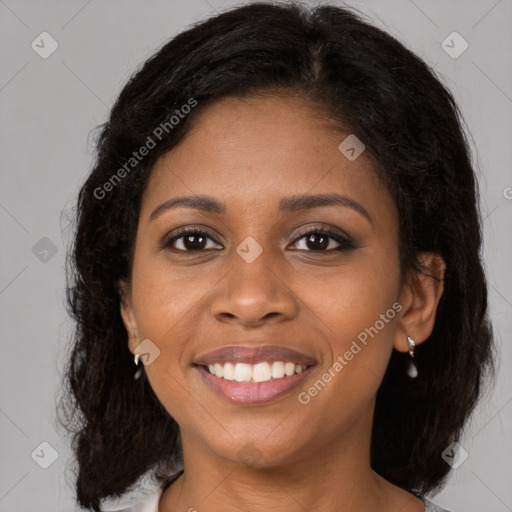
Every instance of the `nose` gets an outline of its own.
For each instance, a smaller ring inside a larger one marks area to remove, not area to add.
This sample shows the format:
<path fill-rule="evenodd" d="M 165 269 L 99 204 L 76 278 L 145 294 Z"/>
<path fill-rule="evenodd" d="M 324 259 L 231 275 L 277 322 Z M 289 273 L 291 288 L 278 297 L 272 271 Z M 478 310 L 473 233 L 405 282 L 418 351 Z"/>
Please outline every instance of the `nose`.
<path fill-rule="evenodd" d="M 291 288 L 286 282 L 286 273 L 278 270 L 278 266 L 269 261 L 271 256 L 266 256 L 264 251 L 255 261 L 248 263 L 237 254 L 233 256 L 234 261 L 230 271 L 221 282 L 216 294 L 212 303 L 212 313 L 218 321 L 235 323 L 245 327 L 257 327 L 269 322 L 276 323 L 291 319 L 297 315 L 299 303 Z"/>

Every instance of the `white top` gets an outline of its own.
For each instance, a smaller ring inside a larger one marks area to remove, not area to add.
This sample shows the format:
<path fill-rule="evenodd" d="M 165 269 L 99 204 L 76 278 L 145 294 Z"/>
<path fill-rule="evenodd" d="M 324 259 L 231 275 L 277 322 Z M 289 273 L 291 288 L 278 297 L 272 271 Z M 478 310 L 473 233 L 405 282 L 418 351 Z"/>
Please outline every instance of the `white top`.
<path fill-rule="evenodd" d="M 158 507 L 160 498 L 163 491 L 163 484 L 159 484 L 148 474 L 140 478 L 135 490 L 125 494 L 121 498 L 102 501 L 101 510 L 105 512 L 159 512 Z M 450 512 L 440 507 L 421 495 L 415 493 L 425 504 L 424 512 Z M 180 463 L 175 472 L 170 475 L 171 476 L 177 473 L 183 469 L 182 463 Z"/>
<path fill-rule="evenodd" d="M 164 484 L 160 483 L 155 480 L 151 471 L 141 477 L 136 483 L 133 490 L 124 494 L 119 498 L 111 498 L 107 500 L 103 500 L 100 507 L 103 512 L 158 512 L 158 504 L 163 491 Z M 171 477 L 183 469 L 183 461 L 180 461 L 177 465 L 174 472 L 170 474 Z"/>

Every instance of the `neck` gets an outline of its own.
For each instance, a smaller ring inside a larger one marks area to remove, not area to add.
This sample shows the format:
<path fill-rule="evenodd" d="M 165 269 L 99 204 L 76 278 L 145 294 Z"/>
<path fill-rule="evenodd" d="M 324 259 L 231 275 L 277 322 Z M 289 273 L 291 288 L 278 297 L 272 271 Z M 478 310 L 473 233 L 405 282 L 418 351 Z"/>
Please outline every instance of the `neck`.
<path fill-rule="evenodd" d="M 371 431 L 371 421 L 362 417 L 341 437 L 334 439 L 325 438 L 313 441 L 309 447 L 289 455 L 279 462 L 265 462 L 251 467 L 206 450 L 204 444 L 182 430 L 182 442 L 184 461 L 184 474 L 174 482 L 162 495 L 159 506 L 159 512 L 196 511 L 207 510 L 211 512 L 238 512 L 245 509 L 254 512 L 295 512 L 307 510 L 326 512 L 369 512 L 380 511 L 423 512 L 423 505 L 419 499 L 386 481 L 371 469 L 369 452 Z"/>

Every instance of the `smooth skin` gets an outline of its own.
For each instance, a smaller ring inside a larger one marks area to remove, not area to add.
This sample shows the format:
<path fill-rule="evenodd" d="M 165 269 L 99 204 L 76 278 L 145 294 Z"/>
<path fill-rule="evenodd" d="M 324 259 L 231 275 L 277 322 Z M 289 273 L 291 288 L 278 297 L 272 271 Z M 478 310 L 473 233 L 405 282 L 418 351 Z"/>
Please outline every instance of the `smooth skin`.
<path fill-rule="evenodd" d="M 151 386 L 167 411 L 179 424 L 183 448 L 185 473 L 161 495 L 159 512 L 196 511 L 316 512 L 422 512 L 421 500 L 381 478 L 370 467 L 370 438 L 375 398 L 393 349 L 406 353 L 408 335 L 419 345 L 430 336 L 443 286 L 444 263 L 440 257 L 426 252 L 421 258 L 431 277 L 411 273 L 402 281 L 399 266 L 397 208 L 364 154 L 351 162 L 337 148 L 346 135 L 321 116 L 315 105 L 301 97 L 264 95 L 219 100 L 202 111 L 181 143 L 158 160 L 143 196 L 136 240 L 131 284 L 121 283 L 121 312 L 132 354 L 143 340 L 150 339 L 161 353 L 145 370 Z M 301 387 L 271 402 L 250 406 L 231 403 L 205 385 L 192 361 L 218 347 L 237 345 L 283 345 L 314 356 L 318 364 Z M 397 301 L 403 308 L 307 405 L 299 402 L 298 393 L 307 389 L 346 351 L 361 332 L 373 325 Z M 335 193 L 359 204 L 366 212 L 343 204 L 284 213 L 277 210 L 281 199 L 290 195 Z M 167 208 L 150 220 L 151 212 L 170 199 L 192 195 L 209 195 L 225 205 L 225 213 L 204 212 L 190 207 Z M 299 234 L 328 227 L 353 240 L 353 249 L 332 239 Z M 249 264 L 235 250 L 249 236 L 264 250 Z M 180 226 L 208 232 L 184 243 L 186 236 L 170 241 Z M 241 461 L 239 452 L 250 447 L 258 453 L 249 464 Z"/>

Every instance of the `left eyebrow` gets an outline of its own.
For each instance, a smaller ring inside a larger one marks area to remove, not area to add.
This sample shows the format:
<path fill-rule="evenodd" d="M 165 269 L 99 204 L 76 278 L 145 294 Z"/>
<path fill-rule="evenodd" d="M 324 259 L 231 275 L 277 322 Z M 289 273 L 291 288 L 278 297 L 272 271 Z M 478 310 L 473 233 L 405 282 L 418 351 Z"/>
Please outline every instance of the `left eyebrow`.
<path fill-rule="evenodd" d="M 363 216 L 371 223 L 373 222 L 371 217 L 365 208 L 361 204 L 354 200 L 345 196 L 341 196 L 332 192 L 331 194 L 303 195 L 299 195 L 289 196 L 282 199 L 279 204 L 279 210 L 287 213 L 301 210 L 305 210 L 327 206 L 342 206 L 350 208 L 361 214 Z"/>

